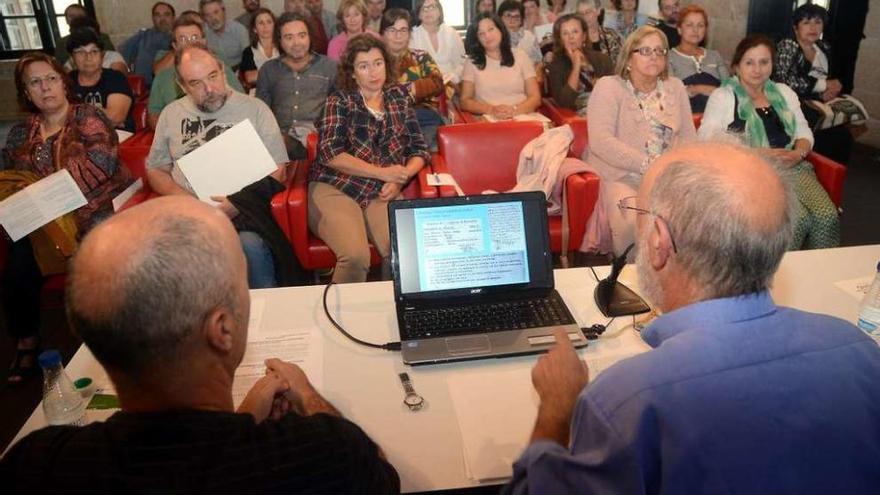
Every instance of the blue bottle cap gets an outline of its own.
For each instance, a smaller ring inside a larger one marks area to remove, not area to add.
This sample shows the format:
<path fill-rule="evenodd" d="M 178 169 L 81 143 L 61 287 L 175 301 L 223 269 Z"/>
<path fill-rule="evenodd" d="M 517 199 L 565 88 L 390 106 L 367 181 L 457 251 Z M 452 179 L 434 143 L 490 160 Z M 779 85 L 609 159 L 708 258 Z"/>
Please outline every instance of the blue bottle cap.
<path fill-rule="evenodd" d="M 47 368 L 61 364 L 61 356 L 58 350 L 53 349 L 49 349 L 41 353 L 38 358 L 38 362 L 42 368 Z"/>

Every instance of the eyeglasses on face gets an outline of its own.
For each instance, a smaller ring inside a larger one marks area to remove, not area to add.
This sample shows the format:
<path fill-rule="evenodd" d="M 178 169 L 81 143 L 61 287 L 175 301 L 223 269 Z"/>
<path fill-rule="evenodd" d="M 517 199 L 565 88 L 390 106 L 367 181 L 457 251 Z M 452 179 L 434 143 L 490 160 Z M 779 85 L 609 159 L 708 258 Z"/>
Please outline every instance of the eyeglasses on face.
<path fill-rule="evenodd" d="M 201 35 L 194 34 L 189 36 L 181 35 L 176 37 L 176 41 L 179 43 L 184 43 L 201 41 L 203 39 Z"/>
<path fill-rule="evenodd" d="M 27 88 L 34 90 L 39 89 L 44 83 L 49 86 L 54 86 L 60 83 L 62 79 L 60 75 L 52 73 L 43 77 L 36 77 L 32 78 L 26 82 Z"/>
<path fill-rule="evenodd" d="M 673 247 L 673 251 L 677 254 L 677 246 L 669 222 L 659 214 L 647 209 L 636 206 L 638 198 L 637 196 L 629 196 L 620 199 L 617 205 L 621 212 L 628 210 L 634 211 L 639 215 L 650 215 L 657 218 L 665 223 L 670 236 L 670 239 Z"/>
<path fill-rule="evenodd" d="M 436 10 L 438 9 L 438 5 L 436 3 L 428 4 L 427 3 L 422 6 L 422 11 L 431 11 Z"/>
<path fill-rule="evenodd" d="M 401 35 L 406 34 L 410 32 L 410 28 L 406 27 L 407 28 L 399 28 L 389 27 L 385 29 L 385 32 L 391 35 Z"/>
<path fill-rule="evenodd" d="M 653 54 L 659 57 L 665 57 L 668 52 L 668 48 L 657 48 L 645 47 L 641 47 L 636 49 L 631 50 L 631 53 L 638 53 L 645 57 L 649 57 Z"/>
<path fill-rule="evenodd" d="M 72 51 L 75 56 L 80 56 L 88 58 L 100 55 L 101 50 L 97 48 L 92 49 L 78 48 Z"/>

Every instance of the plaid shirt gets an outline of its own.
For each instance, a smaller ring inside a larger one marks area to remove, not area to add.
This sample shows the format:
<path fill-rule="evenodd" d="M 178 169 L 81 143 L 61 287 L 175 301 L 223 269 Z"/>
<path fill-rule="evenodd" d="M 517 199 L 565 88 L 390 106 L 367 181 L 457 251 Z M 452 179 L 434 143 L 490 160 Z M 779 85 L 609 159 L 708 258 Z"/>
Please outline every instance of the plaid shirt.
<path fill-rule="evenodd" d="M 359 203 L 362 208 L 379 195 L 383 182 L 379 180 L 346 174 L 327 165 L 333 158 L 344 152 L 376 166 L 405 165 L 409 159 L 421 156 L 427 163 L 429 156 L 424 139 L 407 92 L 401 86 L 392 86 L 383 91 L 385 114 L 381 120 L 374 117 L 367 108 L 359 91 L 337 91 L 327 98 L 323 117 L 316 123 L 319 136 L 318 156 L 310 171 L 310 180 L 327 183 L 339 189 Z"/>
<path fill-rule="evenodd" d="M 404 85 L 409 91 L 410 95 L 414 100 L 416 106 L 428 108 L 438 111 L 439 103 L 438 97 L 444 86 L 442 73 L 430 54 L 426 51 L 414 49 L 406 49 L 398 60 L 398 71 L 399 77 L 398 82 Z"/>
<path fill-rule="evenodd" d="M 814 88 L 818 79 L 810 75 L 812 64 L 806 57 L 797 41 L 790 39 L 783 39 L 777 43 L 777 58 L 773 72 L 773 80 L 788 85 L 802 99 L 816 99 Z M 816 44 L 817 48 L 823 52 L 830 61 L 830 46 L 823 40 L 819 40 Z"/>

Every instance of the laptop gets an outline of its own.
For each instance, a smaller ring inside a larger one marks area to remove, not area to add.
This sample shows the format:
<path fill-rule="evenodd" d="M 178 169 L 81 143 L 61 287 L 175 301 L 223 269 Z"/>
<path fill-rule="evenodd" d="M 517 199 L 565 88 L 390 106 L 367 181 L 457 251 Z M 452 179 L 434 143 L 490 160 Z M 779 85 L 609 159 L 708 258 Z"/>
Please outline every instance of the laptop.
<path fill-rule="evenodd" d="M 579 327 L 554 286 L 545 196 L 541 191 L 428 199 L 400 200 L 388 203 L 394 292 L 403 361 L 412 365 L 537 353 L 544 351 L 555 343 L 554 329 L 563 328 L 575 346 L 583 347 L 587 343 Z"/>

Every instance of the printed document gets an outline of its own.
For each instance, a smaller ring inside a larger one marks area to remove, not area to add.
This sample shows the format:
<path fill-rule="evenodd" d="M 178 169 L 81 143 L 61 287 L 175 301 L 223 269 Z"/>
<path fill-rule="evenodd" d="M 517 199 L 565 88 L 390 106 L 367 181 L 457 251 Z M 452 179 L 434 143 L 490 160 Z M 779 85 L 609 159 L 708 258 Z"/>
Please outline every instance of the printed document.
<path fill-rule="evenodd" d="M 27 235 L 50 222 L 74 210 L 87 204 L 87 200 L 73 179 L 68 170 L 62 169 L 32 184 L 0 202 L 0 222 L 13 241 L 17 241 Z"/>

